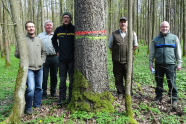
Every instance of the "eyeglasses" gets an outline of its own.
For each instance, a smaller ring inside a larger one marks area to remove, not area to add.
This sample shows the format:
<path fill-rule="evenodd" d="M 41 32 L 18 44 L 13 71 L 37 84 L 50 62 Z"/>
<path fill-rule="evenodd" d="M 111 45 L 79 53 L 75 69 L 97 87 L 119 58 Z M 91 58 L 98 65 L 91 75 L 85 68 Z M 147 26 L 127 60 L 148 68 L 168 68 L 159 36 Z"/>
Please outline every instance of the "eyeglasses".
<path fill-rule="evenodd" d="M 69 19 L 71 17 L 62 17 L 65 19 Z"/>

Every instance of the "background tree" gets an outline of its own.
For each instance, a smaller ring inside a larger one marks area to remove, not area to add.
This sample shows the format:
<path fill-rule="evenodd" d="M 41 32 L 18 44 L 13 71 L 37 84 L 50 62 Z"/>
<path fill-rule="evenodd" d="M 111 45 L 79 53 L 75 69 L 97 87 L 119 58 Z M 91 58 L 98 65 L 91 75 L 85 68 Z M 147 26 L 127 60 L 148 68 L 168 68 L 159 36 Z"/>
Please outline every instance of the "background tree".
<path fill-rule="evenodd" d="M 114 110 L 112 105 L 113 97 L 109 91 L 108 81 L 107 66 L 107 57 L 106 40 L 105 19 L 104 0 L 97 1 L 87 0 L 75 0 L 75 19 L 76 29 L 75 52 L 75 70 L 73 86 L 72 95 L 72 99 L 68 107 L 73 112 L 77 110 L 91 111 L 95 112 L 104 111 L 113 112 Z"/>
<path fill-rule="evenodd" d="M 8 12 L 7 6 L 5 6 L 7 2 L 6 1 L 7 0 L 3 0 L 5 1 L 3 3 L 4 3 L 3 12 L 3 37 L 4 45 L 3 43 L 4 47 L 5 61 L 5 67 L 9 67 L 10 65 L 10 61 L 9 48 L 8 33 L 7 23 L 8 21 L 8 14 L 7 10 Z"/>
<path fill-rule="evenodd" d="M 21 12 L 20 11 L 19 0 L 10 0 L 11 10 L 14 24 L 15 24 L 14 28 L 16 36 L 16 40 L 17 40 L 20 57 L 20 64 L 17 76 L 15 89 L 14 94 L 14 103 L 12 111 L 10 115 L 3 123 L 19 123 L 19 121 L 21 118 L 22 117 L 25 105 L 25 101 L 24 97 L 25 91 L 26 82 L 28 69 L 28 57 L 27 48 L 24 35 L 21 18 L 20 15 Z"/>

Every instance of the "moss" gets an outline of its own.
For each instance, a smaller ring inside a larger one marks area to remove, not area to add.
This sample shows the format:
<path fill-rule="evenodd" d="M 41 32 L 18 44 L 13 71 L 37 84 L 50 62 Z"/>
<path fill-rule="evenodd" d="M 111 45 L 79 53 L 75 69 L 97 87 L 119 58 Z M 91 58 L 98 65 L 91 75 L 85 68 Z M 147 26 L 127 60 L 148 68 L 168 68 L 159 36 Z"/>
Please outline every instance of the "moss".
<path fill-rule="evenodd" d="M 5 67 L 10 67 L 10 62 L 9 62 L 6 60 L 5 59 L 6 63 L 5 61 Z"/>
<path fill-rule="evenodd" d="M 72 92 L 72 96 L 70 104 L 68 105 L 68 109 L 73 113 L 76 111 L 83 111 L 100 112 L 106 111 L 109 112 L 114 112 L 114 108 L 112 105 L 113 100 L 114 102 L 114 98 L 111 93 L 107 91 L 100 93 L 95 92 L 97 93 L 92 92 L 90 83 L 88 81 L 87 82 L 82 73 L 77 70 L 75 70 L 74 77 L 73 88 Z"/>
<path fill-rule="evenodd" d="M 183 54 L 184 52 L 183 57 L 186 57 L 186 50 L 185 51 L 184 49 Z"/>
<path fill-rule="evenodd" d="M 131 99 L 131 95 L 126 94 L 125 97 L 125 105 L 127 114 L 130 120 L 129 121 L 130 124 L 138 124 L 138 123 L 133 117 L 132 106 Z"/>

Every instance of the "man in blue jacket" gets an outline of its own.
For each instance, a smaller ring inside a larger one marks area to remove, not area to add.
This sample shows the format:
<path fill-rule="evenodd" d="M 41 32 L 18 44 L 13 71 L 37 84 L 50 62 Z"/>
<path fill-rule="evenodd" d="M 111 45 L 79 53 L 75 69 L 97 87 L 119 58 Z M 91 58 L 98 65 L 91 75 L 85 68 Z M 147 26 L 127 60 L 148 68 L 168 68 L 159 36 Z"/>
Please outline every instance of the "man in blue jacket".
<path fill-rule="evenodd" d="M 68 102 L 70 102 L 72 94 L 73 75 L 74 73 L 74 38 L 75 28 L 71 23 L 72 17 L 70 13 L 69 12 L 65 12 L 63 15 L 63 25 L 56 28 L 56 29 L 52 38 L 52 43 L 58 56 L 59 56 L 59 71 L 60 79 L 59 94 L 59 98 L 58 105 L 62 105 L 66 100 L 66 83 L 67 73 L 68 71 L 69 79 L 69 95 Z M 57 41 L 58 39 L 58 43 Z"/>
<path fill-rule="evenodd" d="M 168 93 L 171 98 L 171 103 L 173 108 L 175 108 L 177 107 L 177 103 L 178 97 L 176 85 L 176 70 L 181 70 L 181 49 L 180 42 L 177 36 L 169 32 L 170 26 L 168 22 L 167 21 L 163 21 L 160 26 L 160 34 L 154 38 L 152 42 L 150 47 L 149 60 L 149 68 L 152 72 L 153 66 L 153 62 L 155 58 L 155 81 L 156 79 L 157 86 L 155 90 L 156 96 L 155 101 L 157 102 L 161 102 L 162 98 L 163 88 L 163 84 L 164 74 L 166 74 L 167 81 L 168 83 L 169 91 Z"/>

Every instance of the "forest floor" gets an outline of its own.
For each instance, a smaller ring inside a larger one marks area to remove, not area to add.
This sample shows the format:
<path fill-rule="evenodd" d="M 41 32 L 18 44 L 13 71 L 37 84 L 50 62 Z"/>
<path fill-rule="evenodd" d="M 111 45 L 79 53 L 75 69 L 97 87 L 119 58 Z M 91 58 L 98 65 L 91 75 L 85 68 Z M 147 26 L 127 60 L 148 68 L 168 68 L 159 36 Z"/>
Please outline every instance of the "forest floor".
<path fill-rule="evenodd" d="M 135 54 L 134 68 L 133 72 L 134 72 L 133 88 L 132 105 L 133 113 L 134 117 L 138 123 L 143 124 L 159 123 L 164 124 L 186 124 L 186 77 L 186 63 L 183 63 L 183 69 L 177 73 L 177 86 L 179 93 L 179 97 L 177 110 L 172 110 L 171 105 L 168 101 L 171 99 L 168 96 L 168 87 L 165 79 L 164 88 L 163 99 L 161 103 L 154 103 L 155 93 L 155 88 L 156 84 L 154 80 L 154 74 L 151 73 L 148 68 L 148 57 L 146 53 L 147 46 L 141 46 L 136 55 Z M 63 104 L 62 106 L 57 106 L 58 97 L 53 98 L 49 96 L 48 98 L 42 101 L 42 107 L 45 109 L 34 109 L 34 113 L 31 115 L 24 115 L 20 123 L 36 123 L 47 124 L 51 123 L 58 124 L 64 123 L 69 124 L 82 124 L 97 123 L 101 124 L 106 123 L 117 124 L 128 123 L 128 119 L 130 119 L 126 116 L 125 105 L 125 101 L 123 98 L 122 100 L 117 97 L 116 90 L 114 83 L 114 78 L 112 70 L 112 65 L 110 53 L 108 51 L 108 70 L 110 91 L 114 97 L 114 101 L 113 104 L 115 111 L 114 113 L 110 113 L 104 112 L 94 113 L 82 111 L 79 111 L 72 114 L 67 110 L 67 104 Z M 11 51 L 11 58 L 12 66 L 6 69 L 3 65 L 4 63 L 2 58 L 0 61 L 0 92 L 1 90 L 0 99 L 0 122 L 7 118 L 11 111 L 13 103 L 13 96 L 15 84 L 17 69 L 19 64 L 18 60 L 13 57 L 14 53 Z M 186 58 L 183 58 L 183 61 L 186 61 Z"/>

